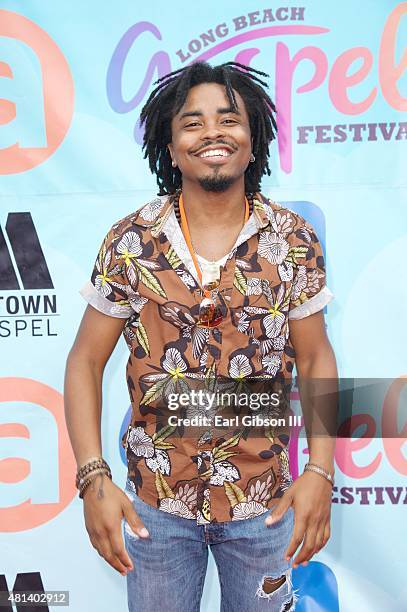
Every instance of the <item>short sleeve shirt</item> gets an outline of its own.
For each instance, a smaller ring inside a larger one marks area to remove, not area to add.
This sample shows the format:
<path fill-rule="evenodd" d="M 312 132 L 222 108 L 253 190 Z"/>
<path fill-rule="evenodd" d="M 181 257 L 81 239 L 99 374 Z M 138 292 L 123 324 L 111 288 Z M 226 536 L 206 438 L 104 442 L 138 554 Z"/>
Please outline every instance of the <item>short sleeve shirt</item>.
<path fill-rule="evenodd" d="M 259 381 L 290 381 L 296 355 L 290 337 L 290 320 L 306 317 L 322 309 L 333 297 L 326 285 L 325 263 L 321 245 L 313 228 L 301 216 L 269 199 L 259 192 L 255 194 L 253 210 L 222 267 L 217 296 L 224 315 L 219 326 L 209 329 L 197 325 L 202 294 L 195 268 L 174 210 L 174 196 L 159 196 L 115 223 L 103 239 L 90 279 L 81 290 L 82 296 L 95 308 L 107 315 L 125 319 L 123 334 L 129 350 L 126 377 L 132 408 L 130 423 L 122 441 L 127 457 L 129 486 L 145 502 L 161 510 L 202 524 L 251 518 L 266 512 L 292 483 L 288 451 L 290 428 L 286 425 L 266 425 L 257 427 L 255 436 L 250 435 L 250 427 L 237 426 L 215 427 L 203 418 L 219 412 L 219 406 L 209 408 L 203 396 L 182 406 L 177 416 L 201 419 L 202 426 L 196 429 L 164 420 L 162 408 L 173 397 L 199 389 L 214 390 L 213 384 L 222 381 L 223 388 L 234 390 Z"/>

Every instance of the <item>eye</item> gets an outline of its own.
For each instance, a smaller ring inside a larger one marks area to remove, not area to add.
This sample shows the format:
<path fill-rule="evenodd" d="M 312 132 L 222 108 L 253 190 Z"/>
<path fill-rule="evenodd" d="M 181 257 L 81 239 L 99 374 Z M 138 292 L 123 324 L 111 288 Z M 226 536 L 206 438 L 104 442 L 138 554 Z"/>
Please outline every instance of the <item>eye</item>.
<path fill-rule="evenodd" d="M 222 122 L 228 122 L 237 123 L 236 120 L 232 119 L 226 119 Z"/>
<path fill-rule="evenodd" d="M 184 127 L 192 127 L 199 124 L 199 123 L 195 121 L 196 122 L 192 122 L 185 125 Z"/>

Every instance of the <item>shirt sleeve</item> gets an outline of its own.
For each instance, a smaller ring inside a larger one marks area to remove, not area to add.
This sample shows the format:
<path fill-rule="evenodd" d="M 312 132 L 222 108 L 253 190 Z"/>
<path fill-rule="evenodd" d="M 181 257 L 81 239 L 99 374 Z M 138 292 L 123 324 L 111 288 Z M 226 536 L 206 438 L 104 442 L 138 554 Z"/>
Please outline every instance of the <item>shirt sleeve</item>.
<path fill-rule="evenodd" d="M 325 262 L 321 244 L 312 226 L 304 221 L 303 225 L 295 233 L 295 243 L 292 249 L 292 258 L 294 265 L 294 272 L 292 289 L 290 301 L 289 319 L 299 319 L 304 318 L 313 314 L 324 308 L 334 297 L 332 293 L 326 285 L 326 275 Z"/>
<path fill-rule="evenodd" d="M 95 308 L 104 314 L 119 318 L 128 318 L 135 313 L 129 301 L 129 296 L 131 289 L 126 274 L 125 263 L 116 249 L 118 240 L 115 235 L 113 228 L 111 228 L 106 235 L 100 247 L 92 272 L 91 277 L 80 290 L 80 293 L 85 300 Z"/>

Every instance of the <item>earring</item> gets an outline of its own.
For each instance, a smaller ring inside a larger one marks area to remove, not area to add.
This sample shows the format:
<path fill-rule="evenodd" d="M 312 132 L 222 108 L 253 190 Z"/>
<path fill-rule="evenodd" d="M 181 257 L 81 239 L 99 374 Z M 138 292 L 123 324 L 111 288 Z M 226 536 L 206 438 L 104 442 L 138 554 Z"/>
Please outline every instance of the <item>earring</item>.
<path fill-rule="evenodd" d="M 249 160 L 252 164 L 255 160 L 255 157 L 253 153 L 252 153 L 250 157 L 250 160 Z"/>
<path fill-rule="evenodd" d="M 177 165 L 177 164 L 173 159 L 172 163 L 172 167 L 174 167 L 174 169 Z"/>

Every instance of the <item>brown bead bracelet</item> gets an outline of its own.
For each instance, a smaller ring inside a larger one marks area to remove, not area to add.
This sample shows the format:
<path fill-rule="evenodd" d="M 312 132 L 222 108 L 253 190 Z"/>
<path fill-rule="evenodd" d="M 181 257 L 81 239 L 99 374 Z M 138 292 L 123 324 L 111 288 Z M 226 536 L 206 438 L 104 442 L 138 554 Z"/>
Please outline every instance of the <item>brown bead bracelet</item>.
<path fill-rule="evenodd" d="M 87 477 L 89 475 L 96 469 L 100 468 L 104 468 L 110 472 L 110 468 L 106 461 L 102 458 L 98 458 L 88 462 L 84 465 L 77 471 L 75 484 L 78 489 L 79 489 L 81 485 Z"/>
<path fill-rule="evenodd" d="M 85 479 L 79 488 L 79 497 L 82 499 L 85 491 L 92 482 L 94 480 L 94 476 L 96 476 L 99 474 L 103 474 L 110 478 L 110 480 L 112 480 L 112 476 L 110 470 L 107 471 L 106 468 L 97 468 L 99 469 L 93 471 L 89 476 L 89 477 Z"/>

